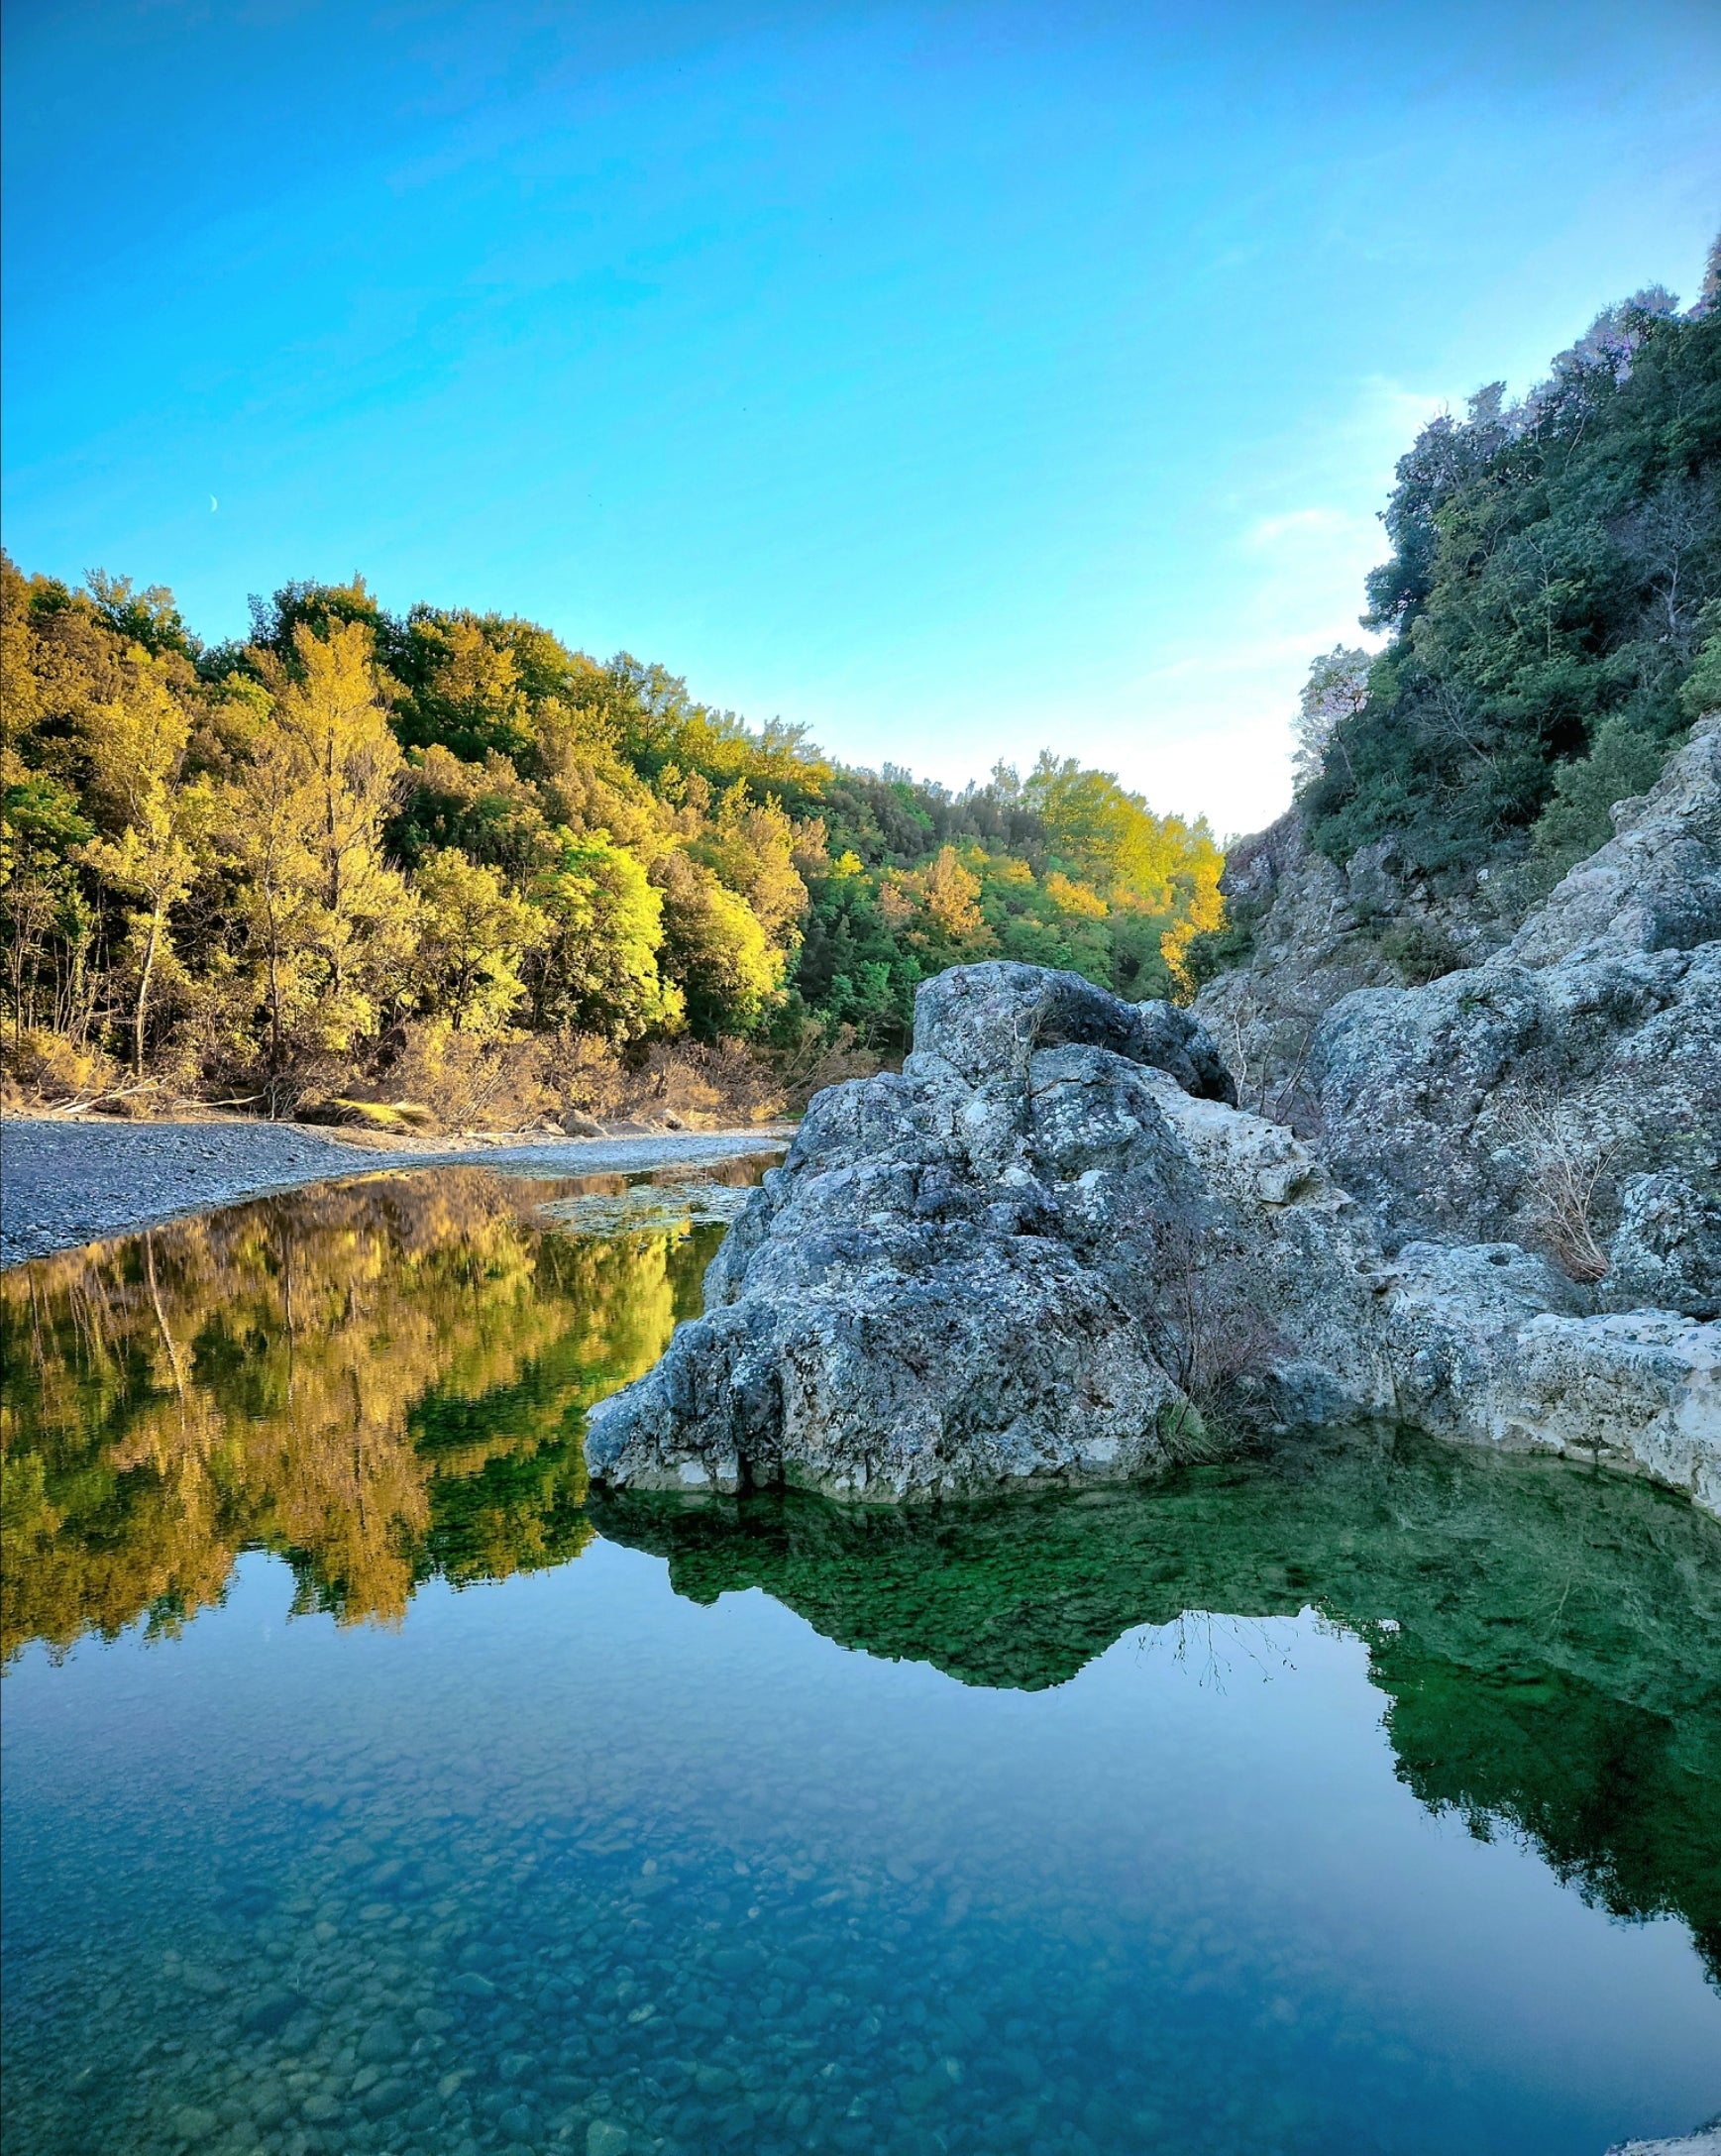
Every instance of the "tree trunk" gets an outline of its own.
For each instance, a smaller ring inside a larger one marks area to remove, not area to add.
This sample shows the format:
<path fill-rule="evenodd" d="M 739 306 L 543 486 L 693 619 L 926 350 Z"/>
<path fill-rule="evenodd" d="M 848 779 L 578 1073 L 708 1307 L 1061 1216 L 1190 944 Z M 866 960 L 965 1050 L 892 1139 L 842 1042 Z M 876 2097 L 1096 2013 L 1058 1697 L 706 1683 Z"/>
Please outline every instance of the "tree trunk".
<path fill-rule="evenodd" d="M 270 1073 L 278 1072 L 281 1061 L 281 1029 L 279 976 L 279 938 L 271 922 L 269 965 L 270 1018 Z"/>
<path fill-rule="evenodd" d="M 160 937 L 163 910 L 159 904 L 151 916 L 150 931 L 141 971 L 135 1013 L 134 1076 L 141 1081 L 145 1074 L 145 1054 L 148 1003 Z"/>

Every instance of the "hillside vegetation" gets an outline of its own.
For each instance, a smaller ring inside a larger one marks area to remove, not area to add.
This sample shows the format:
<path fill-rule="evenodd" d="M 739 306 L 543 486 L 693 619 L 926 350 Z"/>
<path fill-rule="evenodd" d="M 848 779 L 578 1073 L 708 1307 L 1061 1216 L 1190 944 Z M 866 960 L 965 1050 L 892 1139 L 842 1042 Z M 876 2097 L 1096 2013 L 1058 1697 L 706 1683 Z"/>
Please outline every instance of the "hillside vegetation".
<path fill-rule="evenodd" d="M 1721 698 L 1721 242 L 1699 299 L 1686 314 L 1659 287 L 1608 309 L 1522 401 L 1509 404 L 1498 381 L 1477 392 L 1463 418 L 1437 417 L 1400 462 L 1384 519 L 1391 557 L 1369 577 L 1366 626 L 1388 637 L 1378 656 L 1343 647 L 1318 662 L 1303 701 L 1302 798 L 1313 842 L 1336 862 L 1390 836 L 1410 867 L 1431 874 L 1473 869 L 1501 851 L 1521 858 L 1517 879 L 1525 903 L 1610 836 L 1609 805 L 1647 791 L 1681 732 Z"/>
<path fill-rule="evenodd" d="M 1075 971 L 1129 998 L 1179 996 L 1247 949 L 1247 919 L 1224 926 L 1219 846 L 1204 822 L 1157 814 L 1109 775 L 1045 754 L 1025 777 L 1005 766 L 962 792 L 832 762 L 789 724 L 756 726 L 696 701 L 681 678 L 624 654 L 600 663 L 520 617 L 421 605 L 390 614 L 364 586 L 288 585 L 253 607 L 248 640 L 206 647 L 165 592 L 93 571 L 78 590 L 1 559 L 3 1037 L 10 1100 L 219 1096 L 283 1114 L 320 1101 L 429 1100 L 449 1122 L 676 1102 L 756 1110 L 904 1046 L 916 984 L 946 966 L 997 954 Z M 1386 638 L 1377 654 L 1343 646 L 1317 660 L 1302 700 L 1297 797 L 1310 838 L 1335 862 L 1389 839 L 1412 874 L 1457 889 L 1487 867 L 1495 906 L 1520 911 L 1608 835 L 1610 804 L 1646 790 L 1690 719 L 1721 701 L 1721 319 L 1716 263 L 1689 312 L 1659 287 L 1609 309 L 1519 403 L 1496 382 L 1425 428 L 1398 468 L 1363 623 Z"/>
<path fill-rule="evenodd" d="M 279 1114 L 330 1097 L 432 1099 L 453 1120 L 627 1102 L 627 1077 L 692 1064 L 712 1081 L 683 1096 L 731 1107 L 763 1065 L 786 1088 L 903 1045 L 918 981 L 952 963 L 998 954 L 1076 970 L 1131 999 L 1181 993 L 1187 942 L 1219 921 L 1222 857 L 1206 824 L 1156 814 L 1109 776 L 1045 755 L 1024 779 L 1008 767 L 963 792 L 837 765 L 779 722 L 758 727 L 694 701 L 682 680 L 624 654 L 600 664 L 528 620 L 421 605 L 391 615 L 364 586 L 289 585 L 254 607 L 249 640 L 206 648 L 163 591 L 94 572 L 81 590 L 3 564 L 5 1040 L 15 1099 L 140 1086 L 243 1099 Z"/>

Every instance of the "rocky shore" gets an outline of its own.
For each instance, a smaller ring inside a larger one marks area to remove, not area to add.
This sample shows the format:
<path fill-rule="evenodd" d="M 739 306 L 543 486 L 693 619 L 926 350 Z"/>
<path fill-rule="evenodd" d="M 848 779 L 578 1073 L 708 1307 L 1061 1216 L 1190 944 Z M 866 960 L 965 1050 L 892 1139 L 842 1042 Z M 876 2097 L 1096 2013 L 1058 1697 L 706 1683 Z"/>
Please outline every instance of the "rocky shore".
<path fill-rule="evenodd" d="M 1697 727 L 1651 796 L 1616 809 L 1616 838 L 1570 873 L 1507 942 L 1420 987 L 1362 986 L 1329 1004 L 1298 1050 L 1295 1080 L 1238 1106 L 1249 1072 L 1222 1052 L 1240 990 L 1222 981 L 1195 1014 L 1123 1004 L 1076 976 L 999 962 L 952 970 L 921 987 L 906 1068 L 816 1098 L 787 1158 L 750 1201 L 710 1270 L 705 1316 L 682 1328 L 658 1368 L 594 1411 L 588 1450 L 593 1473 L 615 1487 L 723 1490 L 795 1485 L 884 1502 L 994 1486 L 1125 1479 L 1240 1441 L 1380 1415 L 1461 1442 L 1554 1449 L 1645 1471 L 1721 1512 L 1721 720 Z M 1310 880 L 1336 869 L 1286 869 L 1268 910 L 1307 922 Z M 1248 992 L 1270 1035 L 1274 961 L 1255 960 Z M 1309 976 L 1287 944 L 1277 956 L 1294 994 Z"/>
<path fill-rule="evenodd" d="M 526 1166 L 543 1175 L 631 1173 L 679 1163 L 692 1164 L 780 1149 L 785 1137 L 775 1130 L 469 1142 L 462 1145 L 356 1143 L 315 1127 L 237 1121 L 185 1123 L 98 1123 L 7 1118 L 0 1127 L 0 1264 L 12 1265 L 59 1249 L 309 1183 L 390 1169 L 444 1165 Z"/>

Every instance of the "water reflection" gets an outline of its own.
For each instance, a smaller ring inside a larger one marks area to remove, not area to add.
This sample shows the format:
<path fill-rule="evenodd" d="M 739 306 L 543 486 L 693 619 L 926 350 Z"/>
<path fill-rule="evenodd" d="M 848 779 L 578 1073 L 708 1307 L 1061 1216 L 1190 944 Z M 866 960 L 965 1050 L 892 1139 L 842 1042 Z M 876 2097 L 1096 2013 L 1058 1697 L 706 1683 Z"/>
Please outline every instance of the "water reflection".
<path fill-rule="evenodd" d="M 869 2156 L 1325 2156 L 1330 2149 L 1547 2156 L 1690 2124 L 1721 2095 L 1710 2061 L 1717 2003 L 1675 1927 L 1605 1921 L 1674 1916 L 1721 1972 L 1721 1526 L 1655 1488 L 1553 1460 L 1497 1458 L 1379 1432 L 1133 1489 L 896 1512 L 789 1496 L 696 1503 L 589 1492 L 580 1454 L 584 1409 L 652 1361 L 699 1292 L 726 1201 L 708 1188 L 528 1181 L 476 1170 L 366 1178 L 41 1262 L 5 1276 L 6 1969 L 9 2149 L 210 2156 L 703 2156 L 707 2150 Z M 431 1576 L 503 1590 L 407 1603 Z M 80 1634 L 138 1636 L 54 1668 Z"/>
<path fill-rule="evenodd" d="M 1400 1434 L 1361 1434 L 1279 1460 L 1192 1470 L 1152 1489 L 911 1511 L 837 1507 L 794 1494 L 728 1501 L 592 1495 L 592 1512 L 603 1535 L 667 1557 L 674 1587 L 699 1602 L 757 1585 L 829 1638 L 878 1656 L 928 1662 L 967 1684 L 1037 1689 L 1060 1684 L 1129 1630 L 1164 1626 L 1198 1661 L 1207 1652 L 1191 1611 L 1270 1619 L 1312 1608 L 1365 1640 L 1400 1777 L 1432 1810 L 1458 1812 L 1477 1836 L 1522 1831 L 1560 1874 L 1616 1916 L 1677 1913 L 1689 1923 L 1714 1980 L 1721 1983 L 1721 1530 L 1683 1501 L 1645 1483 L 1533 1456 L 1493 1456 Z"/>
<path fill-rule="evenodd" d="M 699 1280 L 721 1229 L 692 1224 L 699 1193 L 685 1175 L 642 1200 L 618 1176 L 540 1182 L 467 1169 L 327 1185 L 38 1261 L 0 1276 L 0 1350 L 4 1359 L 4 1655 L 35 1639 L 62 1651 L 86 1630 L 112 1637 L 140 1618 L 165 1632 L 220 1598 L 238 1552 L 261 1544 L 293 1564 L 300 1610 L 327 1609 L 345 1621 L 398 1622 L 416 1585 L 436 1573 L 464 1583 L 566 1561 L 589 1540 L 580 1417 L 591 1403 L 651 1366 L 678 1319 L 698 1309 Z M 649 1226 L 595 1240 L 584 1217 L 631 1207 Z M 710 1172 L 715 1185 L 753 1180 L 758 1164 L 733 1162 Z"/>

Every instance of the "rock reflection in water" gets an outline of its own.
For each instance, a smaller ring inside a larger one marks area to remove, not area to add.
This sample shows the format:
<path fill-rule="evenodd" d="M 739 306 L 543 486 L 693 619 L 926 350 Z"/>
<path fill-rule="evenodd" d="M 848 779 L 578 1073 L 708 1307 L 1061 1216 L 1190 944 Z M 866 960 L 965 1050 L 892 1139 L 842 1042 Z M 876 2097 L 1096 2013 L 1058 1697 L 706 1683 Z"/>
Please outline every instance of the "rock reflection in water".
<path fill-rule="evenodd" d="M 1686 1503 L 1648 1484 L 1540 1457 L 1495 1456 L 1384 1431 L 1319 1446 L 1283 1460 L 1192 1469 L 1149 1489 L 931 1508 L 857 1508 L 793 1494 L 732 1500 L 592 1494 L 591 1510 L 604 1536 L 667 1557 L 673 1586 L 698 1602 L 758 1586 L 844 1647 L 931 1664 L 967 1684 L 1035 1690 L 1063 1683 L 1129 1630 L 1175 1625 L 1190 1613 L 1292 1617 L 1310 1606 L 1366 1641 L 1401 1778 L 1431 1809 L 1459 1811 L 1479 1837 L 1507 1827 L 1527 1834 L 1557 1871 L 1617 1916 L 1674 1913 L 1688 1921 L 1713 1978 L 1721 1983 L 1721 1531 Z"/>
<path fill-rule="evenodd" d="M 579 1444 L 585 1407 L 658 1354 L 718 1234 L 610 1180 L 578 1188 L 460 1170 L 305 1192 L 7 1275 L 5 1930 L 9 2148 L 25 2156 L 1159 2156 L 1564 2155 L 1714 2108 L 1717 2004 L 1675 1924 L 1620 1926 L 1603 1916 L 1675 1918 L 1721 1969 L 1721 1526 L 1645 1483 L 1370 1431 L 1283 1458 L 1185 1470 L 1154 1487 L 890 1512 L 789 1497 L 692 1503 L 588 1492 Z"/>

